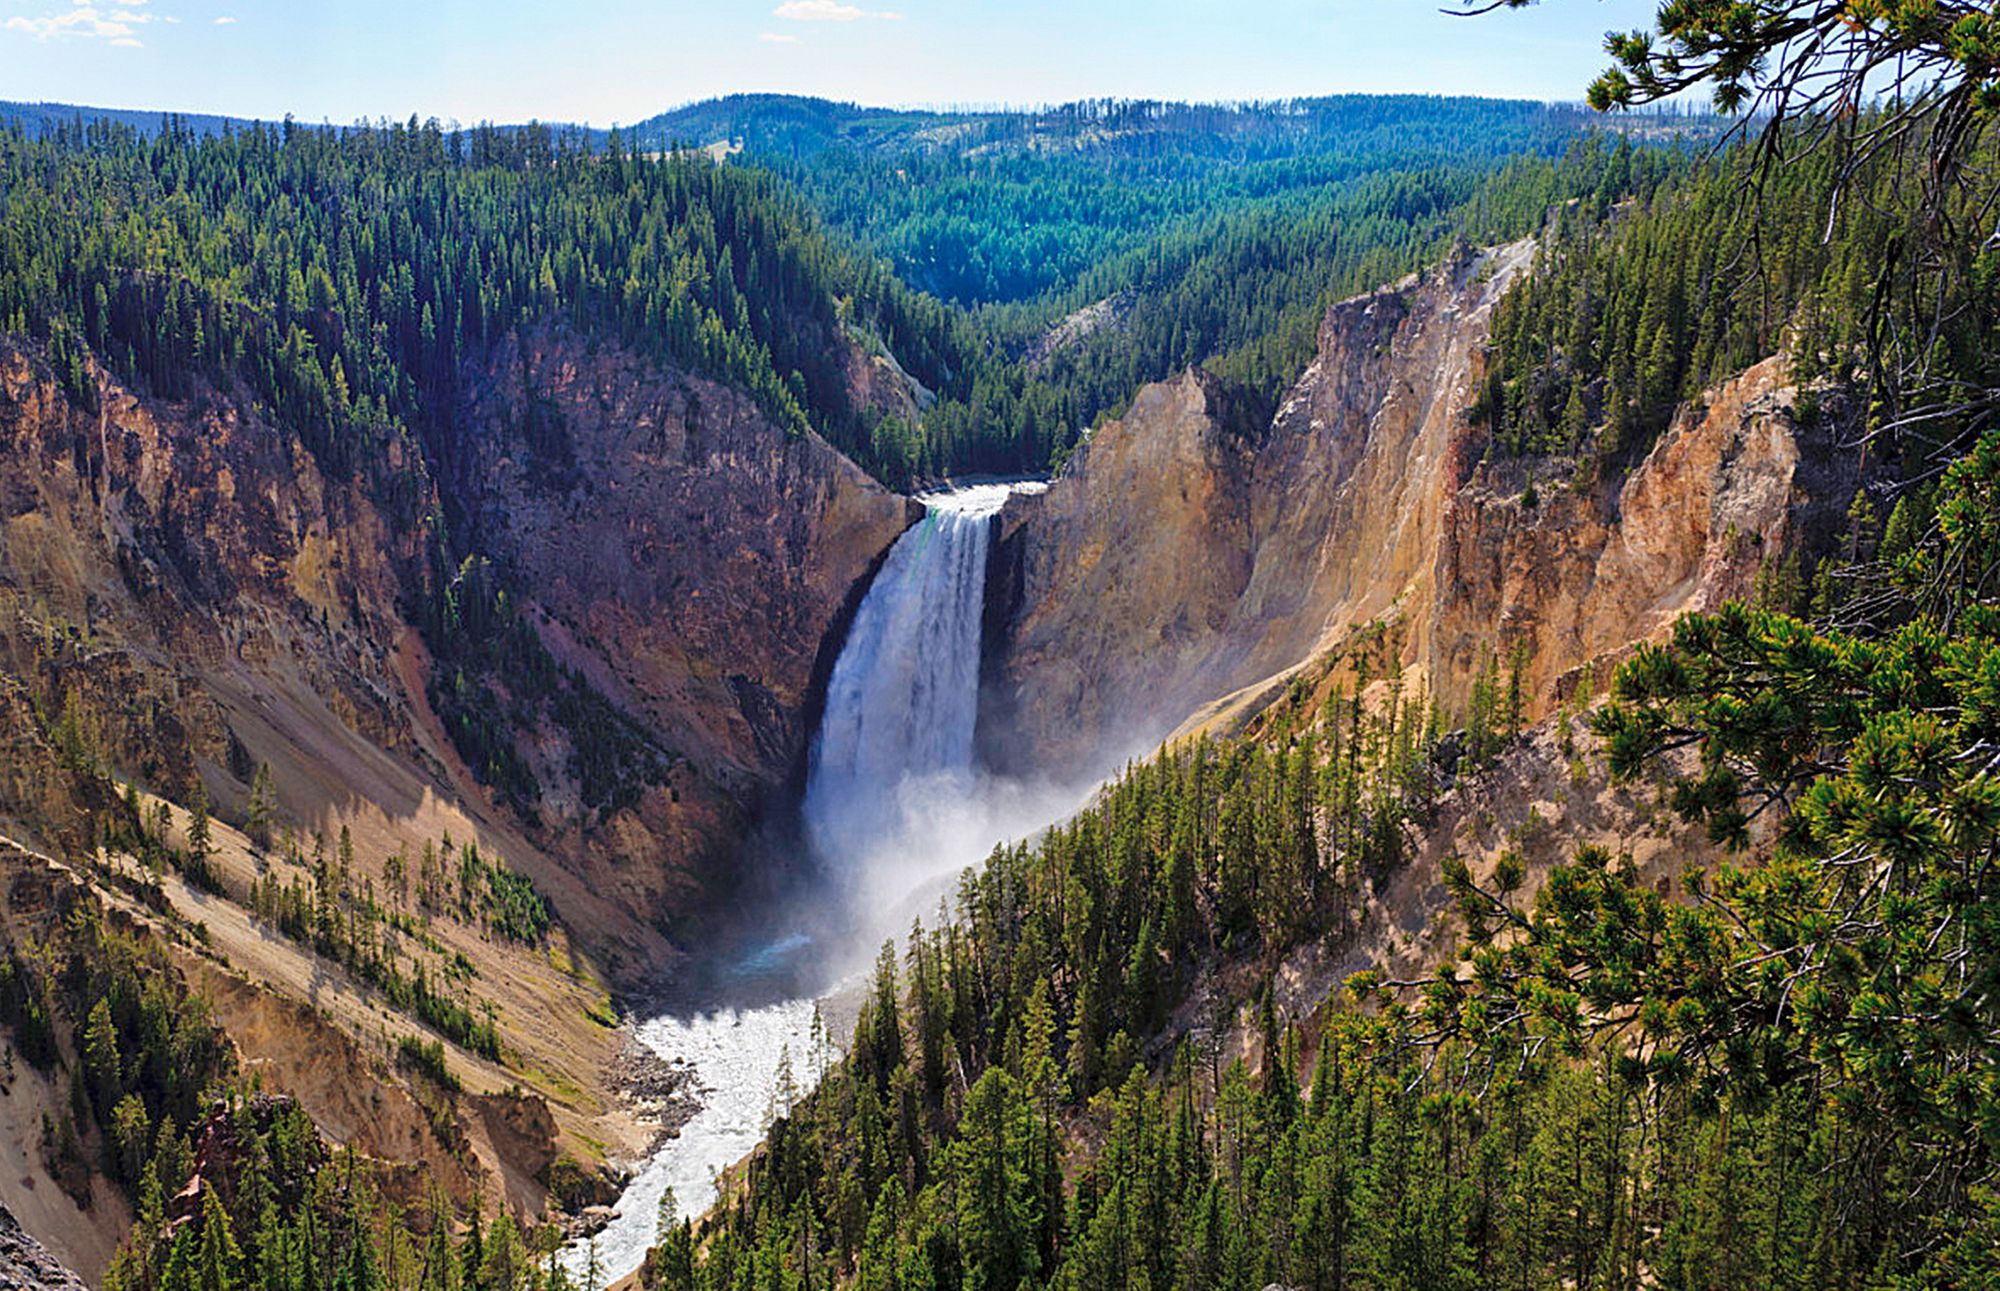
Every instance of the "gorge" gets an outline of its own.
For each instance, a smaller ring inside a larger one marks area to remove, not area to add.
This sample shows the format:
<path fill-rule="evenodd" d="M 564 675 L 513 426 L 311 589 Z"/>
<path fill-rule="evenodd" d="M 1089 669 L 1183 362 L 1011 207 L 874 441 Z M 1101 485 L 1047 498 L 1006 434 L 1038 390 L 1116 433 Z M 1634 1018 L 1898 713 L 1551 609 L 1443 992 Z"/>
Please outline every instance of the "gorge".
<path fill-rule="evenodd" d="M 637 1176 L 596 1249 L 611 1277 L 631 1270 L 653 1239 L 662 1180 L 692 1218 L 714 1198 L 709 1176 L 755 1147 L 771 1114 L 780 1062 L 803 1091 L 828 1059 L 814 1032 L 815 1003 L 866 970 L 876 946 L 935 914 L 952 878 L 994 848 L 1066 817 L 1126 758 L 1148 754 L 1168 734 L 1232 729 L 1255 717 L 1298 677 L 1323 677 L 1330 662 L 1366 652 L 1395 667 L 1406 702 L 1463 708 L 1496 621 L 1529 646 L 1520 660 L 1526 716 L 1539 718 L 1683 613 L 1745 594 L 1762 564 L 1831 525 L 1855 483 L 1790 419 L 1790 393 L 1766 364 L 1711 394 L 1707 414 L 1680 420 L 1608 503 L 1558 488 L 1532 510 L 1480 463 L 1479 431 L 1465 417 L 1493 304 L 1532 260 L 1530 243 L 1458 255 L 1436 271 L 1331 306 L 1317 357 L 1266 425 L 1248 420 L 1226 387 L 1196 372 L 1142 391 L 1125 417 L 1102 428 L 1049 485 L 982 485 L 921 497 L 926 515 L 892 544 L 849 627 L 830 678 L 801 808 L 820 882 L 808 885 L 798 929 L 777 915 L 749 956 L 786 959 L 805 992 L 774 1002 L 704 1008 L 642 1024 L 640 1035 L 664 1055 L 688 1056 L 715 1100 Z M 1416 887 L 1385 883 L 1375 892 L 1388 924 L 1418 931 L 1422 952 L 1366 937 L 1349 953 L 1349 970 L 1402 955 L 1412 969 L 1440 950 L 1421 929 L 1432 894 L 1419 866 Z M 1654 867 L 1676 852 L 1645 840 L 1629 803 L 1586 811 L 1578 803 L 1537 853 L 1552 857 L 1577 838 L 1610 838 Z M 1554 773 L 1529 763 L 1520 772 L 1532 782 Z M 574 1245 L 572 1269 L 586 1268 L 586 1247 Z"/>
<path fill-rule="evenodd" d="M 1703 113 L 1591 120 L 1572 108 L 1423 97 L 933 113 L 751 95 L 677 109 L 635 133 L 429 123 L 77 122 L 0 103 L 0 1085 L 0 1254 L 116 1291 L 721 1291 L 1189 1288 L 1971 1286 L 1993 1235 L 1996 833 L 2000 252 L 1900 253 L 1991 213 L 1905 209 L 1937 195 L 1911 156 L 1737 149 Z M 1921 333 L 1923 393 L 1883 356 Z"/>
<path fill-rule="evenodd" d="M 1147 388 L 1047 486 L 980 485 L 905 503 L 812 439 L 786 442 L 699 381 L 660 384 L 617 351 L 592 356 L 563 335 L 525 337 L 495 365 L 537 373 L 529 397 L 493 380 L 475 405 L 494 427 L 519 427 L 526 402 L 558 418 L 598 499 L 593 526 L 559 529 L 576 504 L 529 468 L 537 450 L 513 429 L 486 443 L 474 481 L 499 551 L 520 550 L 545 588 L 533 626 L 559 657 L 633 710 L 658 712 L 689 763 L 602 832 L 566 828 L 553 840 L 592 881 L 576 889 L 496 812 L 473 818 L 469 835 L 525 867 L 573 913 L 620 891 L 601 921 L 569 913 L 595 940 L 639 955 L 651 935 L 632 915 L 674 890 L 630 860 L 679 837 L 681 858 L 724 855 L 758 776 L 776 787 L 786 764 L 802 760 L 802 876 L 746 944 L 724 943 L 746 971 L 709 963 L 692 995 L 637 1026 L 639 1043 L 692 1067 L 701 1110 L 629 1183 L 597 1245 L 606 1269 L 629 1271 L 654 1239 L 663 1189 L 691 1216 L 712 1197 L 712 1176 L 758 1144 L 782 1058 L 803 1087 L 833 1046 L 812 1037 L 815 1000 L 868 965 L 876 945 L 933 916 L 959 869 L 1073 811 L 1097 782 L 1184 723 L 1239 723 L 1297 675 L 1384 623 L 1411 682 L 1461 703 L 1490 623 L 1532 624 L 1530 707 L 1544 712 L 1578 670 L 1662 629 L 1675 613 L 1740 592 L 1768 553 L 1730 535 L 1753 532 L 1780 546 L 1838 511 L 1842 477 L 1801 445 L 1784 412 L 1790 395 L 1767 369 L 1731 386 L 1712 414 L 1679 424 L 1611 504 L 1555 490 L 1535 514 L 1479 466 L 1479 432 L 1465 418 L 1491 307 L 1532 253 L 1515 246 L 1459 257 L 1428 275 L 1331 306 L 1314 361 L 1267 421 L 1202 372 Z M 260 666 L 220 674 L 224 719 L 195 733 L 219 763 L 231 735 L 277 766 L 286 809 L 352 825 L 363 846 L 393 852 L 407 825 L 349 817 L 299 793 L 349 758 L 339 727 L 283 715 L 310 701 L 292 674 Z M 135 398 L 111 403 L 114 454 L 103 473 L 147 478 L 160 454 L 200 440 Z M 11 378 L 14 433 L 46 453 L 84 427 L 20 357 Z M 97 602 L 100 634 L 187 630 L 125 594 Z M 41 586 L 60 592 L 73 576 L 32 521 L 14 525 L 15 567 L 51 569 Z M 856 603 L 827 673 L 817 728 L 808 730 L 809 670 L 846 598 Z M 95 527 L 91 501 L 17 455 L 20 482 Z M 203 536 L 214 566 L 251 568 L 260 534 Z M 633 566 L 588 555 L 620 536 L 674 550 Z M 1649 579 L 1562 575 L 1622 555 L 1645 552 Z M 282 583 L 261 623 L 316 628 Z M 396 574 L 359 551 L 334 568 L 393 587 Z M 467 837 L 467 818 L 422 808 L 428 828 Z M 262 480 L 272 468 L 240 456 L 213 469 Z M 343 682 L 362 695 L 393 693 L 394 681 Z M 603 1131 L 558 1103 L 559 1116 L 591 1138 Z M 752 480 L 774 522 L 744 509 Z M 680 594 L 643 574 L 672 565 Z M 394 785 L 410 774 L 391 759 L 375 775 Z M 693 928 L 684 940 L 706 957 L 719 952 Z M 1430 897 L 1400 894 L 1399 920 Z M 389 590 L 361 603 L 390 616 Z M 173 650 L 133 653 L 150 670 Z M 1575 523 L 1608 510 L 1619 524 Z"/>

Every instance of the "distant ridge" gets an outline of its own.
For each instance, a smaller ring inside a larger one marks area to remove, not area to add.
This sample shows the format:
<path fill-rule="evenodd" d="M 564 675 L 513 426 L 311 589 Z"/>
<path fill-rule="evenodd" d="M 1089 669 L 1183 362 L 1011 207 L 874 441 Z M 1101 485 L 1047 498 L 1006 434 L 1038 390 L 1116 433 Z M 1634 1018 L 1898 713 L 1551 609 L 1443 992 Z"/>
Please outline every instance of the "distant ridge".
<path fill-rule="evenodd" d="M 1410 118 L 1440 123 L 1476 119 L 1601 121 L 1579 105 L 1524 100 L 1416 95 L 1345 95 L 1251 103 L 1205 103 L 1101 98 L 1054 105 L 1002 107 L 872 107 L 817 98 L 771 94 L 736 94 L 684 105 L 619 129 L 621 135 L 644 146 L 738 144 L 753 153 L 805 156 L 836 146 L 881 153 L 908 149 L 960 151 L 995 146 L 1097 146 L 1138 135 L 1200 141 L 1202 148 L 1268 149 L 1330 130 L 1350 131 L 1367 124 L 1388 126 Z"/>
<path fill-rule="evenodd" d="M 1593 124 L 1613 129 L 1643 128 L 1668 115 L 1683 129 L 1703 130 L 1702 114 L 1642 113 L 1610 121 L 1573 104 L 1503 99 L 1415 95 L 1343 95 L 1253 103 L 1091 99 L 1056 105 L 877 107 L 804 96 L 776 94 L 734 94 L 680 105 L 634 123 L 609 128 L 551 121 L 534 123 L 556 131 L 578 130 L 601 146 L 613 131 L 639 147 L 741 145 L 756 153 L 802 156 L 839 146 L 880 153 L 914 148 L 958 150 L 1000 145 L 1104 144 L 1109 138 L 1134 134 L 1202 139 L 1208 147 L 1271 144 L 1328 129 L 1351 130 L 1364 121 L 1387 126 L 1413 117 L 1447 121 L 1477 117 Z M 276 119 L 48 102 L 0 101 L 0 125 L 18 125 L 35 135 L 59 125 L 106 120 L 153 135 L 169 116 L 198 135 L 275 123 Z M 523 123 L 450 123 L 447 131 L 469 130 L 480 124 L 503 130 L 523 129 Z M 310 126 L 355 124 L 300 120 Z"/>
<path fill-rule="evenodd" d="M 258 123 L 257 119 L 210 114 L 186 113 L 146 109 L 120 109 L 61 103 L 0 101 L 0 124 L 20 125 L 30 134 L 39 135 L 57 126 L 98 121 L 111 121 L 149 135 L 159 131 L 165 118 L 172 117 L 185 129 L 204 136 L 221 133 L 226 129 L 239 129 Z"/>

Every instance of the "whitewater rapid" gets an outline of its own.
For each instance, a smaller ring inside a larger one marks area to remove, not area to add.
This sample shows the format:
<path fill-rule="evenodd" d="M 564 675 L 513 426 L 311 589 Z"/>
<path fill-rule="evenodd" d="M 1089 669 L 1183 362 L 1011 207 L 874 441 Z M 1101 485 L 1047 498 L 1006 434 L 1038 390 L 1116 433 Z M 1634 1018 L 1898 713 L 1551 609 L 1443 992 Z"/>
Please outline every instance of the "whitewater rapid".
<path fill-rule="evenodd" d="M 1078 791 L 1029 787 L 980 774 L 974 755 L 986 569 L 994 520 L 1010 493 L 1044 487 L 1036 483 L 998 483 L 923 495 L 927 515 L 894 543 L 859 607 L 830 678 L 822 720 L 811 749 L 802 818 L 829 896 L 840 908 L 839 935 L 777 927 L 754 958 L 769 957 L 774 946 L 815 957 L 820 985 L 815 991 L 755 1007 L 733 1008 L 728 1001 L 650 1019 L 638 1027 L 637 1040 L 666 1060 L 691 1066 L 701 1110 L 635 1174 L 617 1205 L 618 1216 L 594 1238 L 600 1287 L 637 1269 L 656 1238 L 661 1197 L 671 1187 L 678 1216 L 698 1217 L 716 1200 L 715 1175 L 750 1152 L 763 1135 L 786 1064 L 802 1093 L 815 1083 L 828 1056 L 811 1026 L 818 1002 L 867 962 L 880 939 L 907 929 L 910 916 L 952 876 L 982 860 L 994 845 L 1025 834 L 1075 809 Z M 594 1244 L 576 1242 L 564 1254 L 571 1276 L 583 1284 Z"/>
<path fill-rule="evenodd" d="M 798 1088 L 808 1089 L 817 1082 L 824 1056 L 816 1052 L 812 1028 L 815 1000 L 805 997 L 747 1010 L 723 1007 L 682 1017 L 660 1016 L 639 1025 L 638 1041 L 666 1060 L 691 1066 L 700 1109 L 634 1176 L 617 1202 L 617 1217 L 594 1238 L 600 1288 L 640 1268 L 647 1250 L 656 1243 L 661 1198 L 671 1187 L 676 1219 L 701 1215 L 715 1202 L 717 1172 L 747 1155 L 761 1139 L 770 1115 L 789 1110 L 775 1105 L 781 1066 L 790 1063 Z M 564 1260 L 577 1286 L 586 1286 L 592 1242 L 572 1243 Z"/>

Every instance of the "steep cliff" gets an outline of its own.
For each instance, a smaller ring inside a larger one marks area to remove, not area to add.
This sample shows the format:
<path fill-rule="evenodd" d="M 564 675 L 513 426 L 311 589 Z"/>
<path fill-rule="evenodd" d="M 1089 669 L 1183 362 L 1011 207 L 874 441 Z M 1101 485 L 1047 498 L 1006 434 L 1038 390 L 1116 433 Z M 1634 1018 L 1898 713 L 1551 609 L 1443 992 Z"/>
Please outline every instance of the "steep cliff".
<path fill-rule="evenodd" d="M 309 692 L 371 743 L 402 745 L 384 647 L 398 622 L 393 560 L 410 551 L 411 536 L 394 534 L 357 490 L 322 478 L 309 454 L 220 395 L 162 408 L 98 373 L 94 412 L 78 407 L 30 349 L 0 342 L 0 665 L 53 710 L 72 705 L 102 748 L 117 750 L 161 789 L 187 795 L 200 757 L 226 762 L 228 701 L 249 702 L 260 681 Z"/>
<path fill-rule="evenodd" d="M 1210 721 L 1253 703 L 1300 664 L 1378 628 L 1390 632 L 1408 673 L 1451 711 L 1462 705 L 1480 666 L 1497 654 L 1525 647 L 1528 716 L 1547 711 L 1569 673 L 1662 632 L 1675 616 L 1746 593 L 1760 564 L 1793 544 L 1808 514 L 1841 510 L 1854 487 L 1818 441 L 1798 430 L 1781 359 L 1766 361 L 1688 407 L 1635 470 L 1602 483 L 1568 462 L 1538 464 L 1561 475 L 1531 486 L 1533 464 L 1487 462 L 1484 433 L 1470 418 L 1492 306 L 1531 261 L 1531 242 L 1455 256 L 1437 271 L 1331 306 L 1320 327 L 1318 353 L 1266 426 L 1246 425 L 1219 382 L 1198 372 L 1142 391 L 1125 417 L 1100 429 L 1046 494 L 1010 503 L 997 549 L 982 740 L 988 759 L 1001 768 L 1104 765 L 1158 740 L 1195 713 Z"/>
<path fill-rule="evenodd" d="M 75 863 L 127 917 L 177 928 L 179 970 L 207 995 L 241 1059 L 297 1098 L 329 1137 L 434 1176 L 461 1202 L 479 1193 L 538 1215 L 558 1182 L 573 1198 L 657 1133 L 613 1089 L 624 1036 L 610 1023 L 606 986 L 638 986 L 672 962 L 677 921 L 733 888 L 736 847 L 762 802 L 801 766 L 815 694 L 869 570 L 911 518 L 911 508 L 814 436 L 788 436 L 739 393 L 553 328 L 512 336 L 464 382 L 467 395 L 450 439 L 396 438 L 367 470 L 337 479 L 240 389 L 216 376 L 188 400 L 159 400 L 92 366 L 81 391 L 34 344 L 0 337 L 0 831 Z M 439 712 L 471 692 L 492 703 L 484 713 L 541 785 L 532 805 L 506 797 Z M 396 1036 L 443 1037 L 460 1095 L 441 1113 L 392 1072 Z M 555 923 L 526 933 L 498 929 L 479 865 L 526 878 Z M 188 848 L 192 804 L 205 796 L 216 812 L 201 867 L 141 869 L 125 851 Z M 487 1051 L 412 1000 L 412 979 L 498 1033 Z M 437 626 L 470 625 L 479 612 L 526 626 L 481 656 Z M 605 726 L 656 760 L 626 780 L 585 737 Z M 631 793 L 588 797 L 592 774 Z M 439 566 L 440 549 L 473 553 L 460 569 Z M 98 1238 L 123 1229 L 109 1201 Z M 369 944 L 342 940 L 368 914 Z M 315 910 L 341 910 L 332 934 Z"/>
<path fill-rule="evenodd" d="M 1671 427 L 1628 475 L 1612 484 L 1580 478 L 1528 487 L 1521 466 L 1480 466 L 1450 500 L 1436 554 L 1424 661 L 1441 695 L 1463 696 L 1486 651 L 1524 646 L 1524 683 L 1534 711 L 1569 688 L 1582 665 L 1614 661 L 1634 642 L 1660 636 L 1676 617 L 1750 595 L 1758 569 L 1800 546 L 1817 548 L 1858 484 L 1854 456 L 1830 452 L 1829 434 L 1800 427 L 1783 357 L 1758 363 L 1680 411 Z"/>
<path fill-rule="evenodd" d="M 493 845 L 579 904 L 575 917 L 622 946 L 616 965 L 637 972 L 659 955 L 652 931 L 728 878 L 723 852 L 765 792 L 789 778 L 802 755 L 816 670 L 864 576 L 908 520 L 910 509 L 820 440 L 786 436 L 739 393 L 552 330 L 509 339 L 473 381 L 455 458 L 431 470 L 414 443 L 398 442 L 371 486 L 323 477 L 313 457 L 226 387 L 177 404 L 148 399 L 99 372 L 94 412 L 77 405 L 28 346 L 0 345 L 0 668 L 48 715 L 72 709 L 96 748 L 149 788 L 186 803 L 199 767 L 221 811 L 241 816 L 255 765 L 270 763 L 282 812 L 306 826 L 366 815 L 385 852 L 439 830 L 413 827 L 434 798 L 461 838 L 491 832 Z M 665 769 L 629 802 L 580 802 L 580 739 L 554 721 L 514 736 L 546 791 L 525 823 L 481 789 L 431 710 L 442 676 L 414 620 L 433 513 L 469 516 L 472 547 L 493 558 L 546 648 L 663 753 Z M 62 810 L 25 781 L 1 808 L 60 835 Z M 572 885 L 541 856 L 586 879 Z"/>
<path fill-rule="evenodd" d="M 1071 765 L 1131 751 L 1166 734 L 1196 707 L 1286 670 L 1401 603 L 1428 573 L 1465 446 L 1464 410 L 1489 310 L 1531 255 L 1525 243 L 1454 260 L 1432 275 L 1337 303 L 1321 323 L 1318 354 L 1266 427 L 1246 427 L 1219 412 L 1228 403 L 1214 380 L 1193 374 L 1142 392 L 1124 418 L 1099 429 L 1044 496 L 1016 501 L 1003 521 L 999 583 L 1007 592 L 990 656 L 986 747 L 996 763 L 1019 768 L 1049 758 Z M 1102 587 L 1124 588 L 1125 604 L 1105 606 Z"/>
<path fill-rule="evenodd" d="M 1124 420 L 1103 427 L 1044 495 L 1011 498 L 998 523 L 988 590 L 989 645 L 986 650 L 979 735 L 987 761 L 1011 769 L 1076 768 L 1096 750 L 1134 749 L 1162 732 L 1148 728 L 1163 710 L 1190 702 L 1223 640 L 1255 566 L 1251 498 L 1262 431 L 1235 407 L 1224 384 L 1199 370 L 1140 390 Z"/>
<path fill-rule="evenodd" d="M 548 651 L 636 721 L 674 758 L 676 769 L 623 812 L 606 812 L 581 799 L 556 733 L 534 756 L 545 791 L 538 811 L 552 845 L 620 906 L 668 915 L 688 908 L 712 885 L 763 794 L 792 778 L 802 761 L 821 684 L 842 626 L 872 567 L 921 508 L 885 490 L 817 437 L 788 437 L 740 392 L 650 363 L 558 328 L 511 335 L 468 384 L 465 449 L 447 478 L 469 517 L 473 544 L 501 565 Z"/>

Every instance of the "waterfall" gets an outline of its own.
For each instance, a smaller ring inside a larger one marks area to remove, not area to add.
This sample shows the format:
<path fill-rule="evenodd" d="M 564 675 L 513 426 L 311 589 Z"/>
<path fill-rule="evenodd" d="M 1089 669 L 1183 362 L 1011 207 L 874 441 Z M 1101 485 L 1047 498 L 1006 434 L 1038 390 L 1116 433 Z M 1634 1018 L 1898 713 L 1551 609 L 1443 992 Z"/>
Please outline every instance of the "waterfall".
<path fill-rule="evenodd" d="M 803 813 L 813 847 L 836 878 L 855 882 L 872 854 L 908 835 L 919 813 L 941 800 L 962 800 L 971 793 L 987 557 L 993 520 L 1011 489 L 1006 485 L 987 485 L 926 497 L 927 515 L 895 542 L 864 598 L 830 677 L 823 718 L 812 748 Z"/>
<path fill-rule="evenodd" d="M 757 1144 L 782 1060 L 812 1083 L 825 1057 L 813 1040 L 814 995 L 864 970 L 882 936 L 908 927 L 912 901 L 935 900 L 938 882 L 979 861 L 997 842 L 1022 836 L 1076 810 L 1088 786 L 1029 785 L 980 774 L 973 757 L 987 556 L 994 519 L 1009 493 L 1042 485 L 984 485 L 926 497 L 927 515 L 895 542 L 862 601 L 831 675 L 825 709 L 812 747 L 803 812 L 811 844 L 838 890 L 837 909 L 794 910 L 770 927 L 771 940 L 743 964 L 804 950 L 816 964 L 821 984 L 784 999 L 741 1007 L 729 999 L 648 1021 L 638 1030 L 640 1041 L 667 1059 L 692 1065 L 703 1107 L 641 1170 L 619 1202 L 619 1215 L 596 1239 L 597 1255 L 609 1278 L 623 1277 L 638 1267 L 655 1234 L 654 1215 L 669 1186 L 682 1216 L 695 1217 L 715 1200 L 714 1177 Z M 590 1247 L 573 1241 L 564 1260 L 574 1279 L 584 1276 Z"/>

